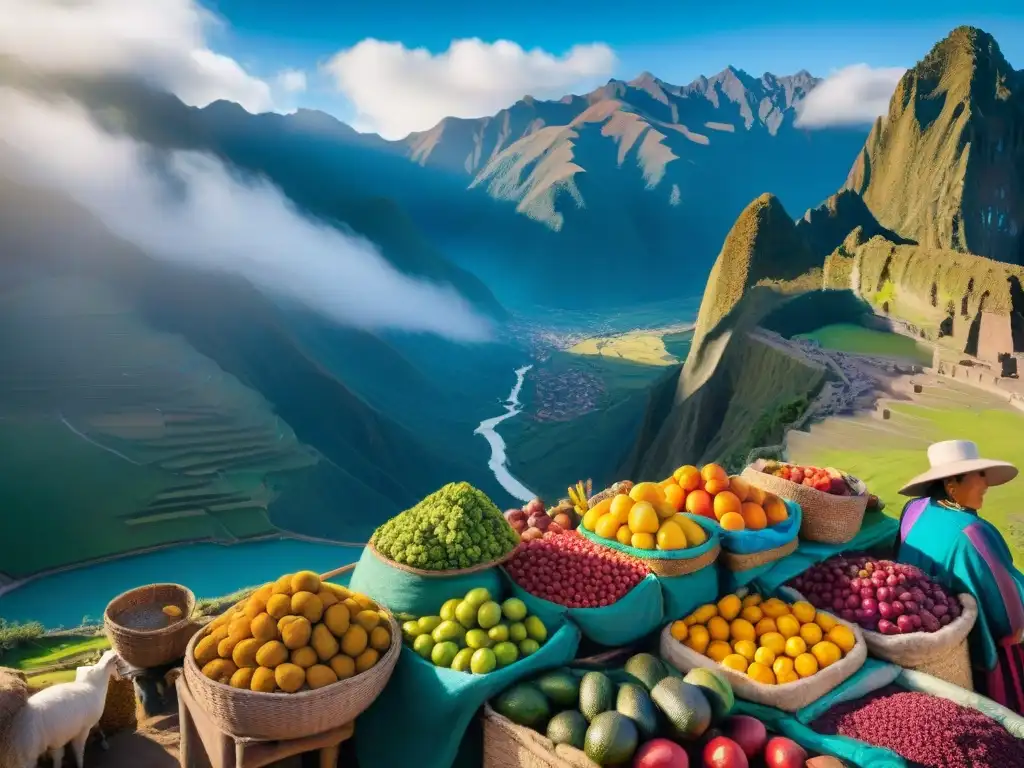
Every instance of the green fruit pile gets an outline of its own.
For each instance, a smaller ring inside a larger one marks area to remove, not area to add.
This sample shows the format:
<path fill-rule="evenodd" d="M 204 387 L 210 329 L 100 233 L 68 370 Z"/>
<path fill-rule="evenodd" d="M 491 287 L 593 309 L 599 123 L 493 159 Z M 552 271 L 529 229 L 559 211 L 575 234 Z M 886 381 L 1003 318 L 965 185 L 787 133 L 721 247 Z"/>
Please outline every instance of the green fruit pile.
<path fill-rule="evenodd" d="M 372 543 L 380 554 L 392 561 L 424 570 L 446 570 L 463 569 L 498 560 L 510 553 L 518 543 L 519 537 L 487 495 L 465 482 L 448 484 L 382 525 L 374 533 Z"/>
<path fill-rule="evenodd" d="M 475 674 L 485 674 L 515 663 L 518 659 L 536 653 L 547 638 L 547 629 L 537 616 L 527 615 L 526 604 L 513 597 L 498 604 L 485 587 L 468 591 L 464 598 L 454 598 L 445 602 L 438 615 L 429 615 L 405 622 L 402 627 L 405 642 L 420 656 L 438 666 Z"/>
<path fill-rule="evenodd" d="M 685 678 L 652 654 L 642 653 L 629 658 L 623 669 L 606 672 L 573 670 L 565 668 L 548 671 L 529 681 L 513 685 L 489 703 L 495 711 L 515 723 L 546 735 L 553 743 L 575 747 L 600 766 L 629 764 L 643 744 L 657 740 L 686 745 L 699 742 L 713 724 L 720 723 L 729 715 L 734 703 L 733 691 L 725 678 L 710 670 L 693 670 Z"/>

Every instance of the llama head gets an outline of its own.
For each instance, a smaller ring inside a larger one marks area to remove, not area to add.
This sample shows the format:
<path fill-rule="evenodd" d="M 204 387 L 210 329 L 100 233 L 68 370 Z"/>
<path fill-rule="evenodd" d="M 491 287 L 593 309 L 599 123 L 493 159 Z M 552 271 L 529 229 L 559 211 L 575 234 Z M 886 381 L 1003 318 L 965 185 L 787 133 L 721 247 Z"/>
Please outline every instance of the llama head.
<path fill-rule="evenodd" d="M 120 679 L 124 662 L 114 649 L 109 649 L 103 653 L 99 660 L 93 669 L 100 671 L 108 677 L 112 676 L 116 679 Z"/>

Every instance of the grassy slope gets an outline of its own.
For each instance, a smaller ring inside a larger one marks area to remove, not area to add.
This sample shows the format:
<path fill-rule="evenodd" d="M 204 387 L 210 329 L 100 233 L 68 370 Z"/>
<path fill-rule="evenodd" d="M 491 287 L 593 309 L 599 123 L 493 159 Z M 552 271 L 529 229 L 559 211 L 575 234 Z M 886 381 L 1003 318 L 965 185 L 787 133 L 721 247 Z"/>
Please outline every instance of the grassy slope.
<path fill-rule="evenodd" d="M 105 636 L 61 636 L 45 636 L 31 643 L 0 654 L 0 665 L 26 671 L 42 668 L 64 663 L 75 657 L 107 649 L 111 645 Z"/>
<path fill-rule="evenodd" d="M 814 340 L 827 349 L 858 354 L 897 357 L 913 360 L 923 365 L 930 365 L 932 360 L 931 350 L 913 339 L 900 334 L 890 333 L 845 323 L 828 325 L 806 334 L 800 334 L 796 338 Z"/>

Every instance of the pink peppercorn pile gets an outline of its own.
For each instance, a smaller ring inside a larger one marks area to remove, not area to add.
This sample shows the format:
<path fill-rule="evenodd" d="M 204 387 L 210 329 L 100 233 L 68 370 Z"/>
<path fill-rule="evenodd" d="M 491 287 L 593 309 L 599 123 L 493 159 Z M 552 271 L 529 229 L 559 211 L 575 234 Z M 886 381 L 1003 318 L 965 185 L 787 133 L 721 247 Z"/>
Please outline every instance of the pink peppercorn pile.
<path fill-rule="evenodd" d="M 812 727 L 819 732 L 847 736 L 876 746 L 890 749 L 906 759 L 926 768 L 1007 768 L 1024 765 L 1024 741 L 1016 739 L 997 722 L 988 716 L 945 699 L 918 692 L 908 692 L 893 685 L 858 700 L 838 705 L 813 723 Z"/>
<path fill-rule="evenodd" d="M 568 608 L 591 608 L 608 606 L 622 598 L 649 573 L 649 569 L 638 561 L 594 543 L 572 531 L 551 537 L 521 542 L 506 566 L 506 570 L 516 583 L 532 594 Z"/>

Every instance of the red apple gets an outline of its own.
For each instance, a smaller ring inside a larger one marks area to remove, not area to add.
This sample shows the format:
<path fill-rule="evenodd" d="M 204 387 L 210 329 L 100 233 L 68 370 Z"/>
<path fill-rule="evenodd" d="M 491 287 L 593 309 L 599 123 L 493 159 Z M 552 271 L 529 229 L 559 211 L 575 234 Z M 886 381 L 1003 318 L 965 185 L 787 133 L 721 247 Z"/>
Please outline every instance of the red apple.
<path fill-rule="evenodd" d="M 761 754 L 768 739 L 766 728 L 762 722 L 753 717 L 742 715 L 736 715 L 726 720 L 723 727 L 724 735 L 738 743 L 748 758 L 752 759 Z"/>
<path fill-rule="evenodd" d="M 685 750 L 674 742 L 661 738 L 657 738 L 646 743 L 635 753 L 632 764 L 633 768 L 689 768 L 689 759 Z"/>
<path fill-rule="evenodd" d="M 716 737 L 707 743 L 703 752 L 703 768 L 749 768 L 749 761 L 740 745 L 726 737 Z"/>
<path fill-rule="evenodd" d="M 574 528 L 573 522 L 567 513 L 562 512 L 555 515 L 551 522 L 558 524 L 563 530 L 570 530 Z"/>
<path fill-rule="evenodd" d="M 767 742 L 765 749 L 765 768 L 804 768 L 808 756 L 806 751 L 792 740 L 784 737 L 774 737 Z"/>
<path fill-rule="evenodd" d="M 523 508 L 528 515 L 531 515 L 544 512 L 546 508 L 544 503 L 540 498 L 536 498 L 527 503 L 527 505 Z"/>

